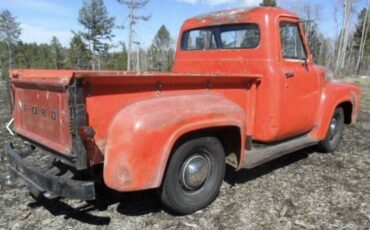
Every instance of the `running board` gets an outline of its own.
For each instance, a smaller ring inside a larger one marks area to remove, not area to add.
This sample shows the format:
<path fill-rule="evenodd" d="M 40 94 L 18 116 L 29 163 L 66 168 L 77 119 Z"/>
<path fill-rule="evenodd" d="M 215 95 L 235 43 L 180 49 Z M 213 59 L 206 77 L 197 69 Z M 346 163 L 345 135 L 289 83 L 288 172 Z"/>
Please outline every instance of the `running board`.
<path fill-rule="evenodd" d="M 254 168 L 258 166 L 282 156 L 313 145 L 317 144 L 319 141 L 312 138 L 307 135 L 300 137 L 281 143 L 265 147 L 252 150 L 246 150 L 245 155 L 245 161 L 244 168 L 249 169 Z"/>

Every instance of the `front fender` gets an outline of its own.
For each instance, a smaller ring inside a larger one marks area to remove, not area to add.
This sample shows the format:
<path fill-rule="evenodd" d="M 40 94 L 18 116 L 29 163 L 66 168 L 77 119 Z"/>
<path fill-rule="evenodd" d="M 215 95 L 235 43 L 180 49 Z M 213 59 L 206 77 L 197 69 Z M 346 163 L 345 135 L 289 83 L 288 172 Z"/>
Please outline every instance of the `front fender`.
<path fill-rule="evenodd" d="M 359 112 L 361 99 L 360 89 L 355 85 L 347 83 L 339 82 L 330 82 L 325 85 L 322 94 L 320 104 L 320 108 L 317 120 L 316 128 L 312 134 L 312 136 L 320 140 L 325 139 L 330 122 L 333 114 L 336 108 L 341 104 L 345 102 L 351 102 L 353 110 L 352 113 L 352 122 L 355 122 L 357 118 Z"/>
<path fill-rule="evenodd" d="M 130 105 L 122 109 L 115 117 L 110 127 L 105 150 L 104 171 L 104 178 L 105 184 L 109 187 L 119 191 L 132 191 L 155 188 L 160 186 L 171 150 L 176 141 L 183 135 L 192 131 L 212 127 L 232 126 L 239 127 L 243 137 L 245 130 L 245 120 L 244 111 L 238 106 L 232 102 L 222 97 L 213 95 L 185 95 L 179 96 L 159 97 L 138 102 Z"/>

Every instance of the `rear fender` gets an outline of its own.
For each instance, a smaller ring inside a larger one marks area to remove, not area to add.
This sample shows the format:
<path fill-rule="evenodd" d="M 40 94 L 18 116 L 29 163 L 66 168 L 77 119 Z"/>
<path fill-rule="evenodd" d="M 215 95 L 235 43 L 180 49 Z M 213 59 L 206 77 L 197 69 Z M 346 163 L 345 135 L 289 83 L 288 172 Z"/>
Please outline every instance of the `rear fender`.
<path fill-rule="evenodd" d="M 172 149 L 176 141 L 183 135 L 194 131 L 213 127 L 232 126 L 239 127 L 242 138 L 245 134 L 245 120 L 244 111 L 238 106 L 232 102 L 222 97 L 213 95 L 186 95 L 182 96 L 160 97 L 135 103 L 123 108 L 115 117 L 110 127 L 105 150 L 104 171 L 104 178 L 105 184 L 109 187 L 119 191 L 134 191 L 159 187 Z M 244 141 L 241 141 L 242 145 L 240 149 L 244 149 Z"/>
<path fill-rule="evenodd" d="M 311 134 L 314 138 L 321 140 L 325 139 L 330 122 L 336 108 L 341 104 L 349 101 L 352 105 L 352 115 L 351 120 L 353 124 L 356 121 L 358 116 L 361 98 L 360 89 L 356 86 L 352 84 L 346 83 L 335 82 L 331 82 L 326 84 L 323 90 L 321 98 L 319 115 L 318 113 L 316 128 Z"/>

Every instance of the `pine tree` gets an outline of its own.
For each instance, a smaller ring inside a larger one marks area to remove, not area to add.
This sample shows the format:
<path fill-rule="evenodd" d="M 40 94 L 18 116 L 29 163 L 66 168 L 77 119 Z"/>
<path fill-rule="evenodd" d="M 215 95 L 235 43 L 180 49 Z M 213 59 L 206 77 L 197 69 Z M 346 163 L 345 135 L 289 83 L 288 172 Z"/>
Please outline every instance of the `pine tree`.
<path fill-rule="evenodd" d="M 15 17 L 12 15 L 10 11 L 6 10 L 0 14 L 0 41 L 2 41 L 7 45 L 8 51 L 8 68 L 11 69 L 12 67 L 12 53 L 14 44 L 19 40 L 19 37 L 21 33 L 20 23 L 17 22 Z"/>
<path fill-rule="evenodd" d="M 53 37 L 50 44 L 51 62 L 52 60 L 53 69 L 63 69 L 65 64 L 65 56 L 63 48 L 61 44 L 58 39 L 54 36 Z"/>
<path fill-rule="evenodd" d="M 85 0 L 82 7 L 79 12 L 79 16 L 78 20 L 85 28 L 87 32 L 80 32 L 81 36 L 88 42 L 90 50 L 92 54 L 92 69 L 99 69 L 99 53 L 103 51 L 107 44 L 106 41 L 110 41 L 114 36 L 112 33 L 112 30 L 115 24 L 115 18 L 109 16 L 106 8 L 104 4 L 103 0 Z"/>
<path fill-rule="evenodd" d="M 73 69 L 87 69 L 89 65 L 89 58 L 90 54 L 88 49 L 81 36 L 77 34 L 76 33 L 72 39 L 71 39 L 70 43 L 70 47 L 68 51 L 68 66 Z"/>
<path fill-rule="evenodd" d="M 172 48 L 171 49 L 172 41 L 169 31 L 166 28 L 163 24 L 155 36 L 152 44 L 148 51 L 148 58 L 149 70 L 156 71 L 168 71 L 171 69 L 173 61 L 173 56 L 174 52 Z"/>
<path fill-rule="evenodd" d="M 8 70 L 13 68 L 12 67 L 12 57 L 13 47 L 15 43 L 19 40 L 19 37 L 21 33 L 20 23 L 17 22 L 15 17 L 8 10 L 4 10 L 0 15 L 0 41 L 4 42 L 7 46 L 8 54 Z M 11 88 L 10 79 L 9 77 L 6 77 L 7 80 L 8 98 L 10 102 L 11 108 L 11 112 L 12 110 L 12 96 L 10 88 Z M 7 70 L 5 75 L 2 74 L 4 72 L 5 68 L 2 67 L 1 71 L 1 78 L 3 78 L 8 75 L 8 71 Z"/>
<path fill-rule="evenodd" d="M 121 45 L 121 51 L 112 53 L 107 61 L 108 63 L 112 66 L 105 69 L 120 70 L 127 70 L 127 62 L 128 54 L 125 43 L 123 42 L 119 45 Z"/>
<path fill-rule="evenodd" d="M 276 0 L 263 0 L 263 2 L 259 5 L 264 6 L 276 7 L 277 5 Z"/>

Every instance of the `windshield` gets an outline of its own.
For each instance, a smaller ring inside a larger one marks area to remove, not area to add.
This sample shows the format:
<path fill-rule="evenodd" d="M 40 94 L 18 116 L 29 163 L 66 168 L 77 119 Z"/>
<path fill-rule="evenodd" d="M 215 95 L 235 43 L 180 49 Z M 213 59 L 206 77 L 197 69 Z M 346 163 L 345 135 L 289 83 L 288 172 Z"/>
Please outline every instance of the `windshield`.
<path fill-rule="evenodd" d="M 243 24 L 239 25 L 226 25 L 210 27 L 203 28 L 187 31 L 183 34 L 181 46 L 182 50 L 204 50 L 227 49 L 249 49 L 258 47 L 260 40 L 260 31 L 257 25 L 253 24 Z"/>

